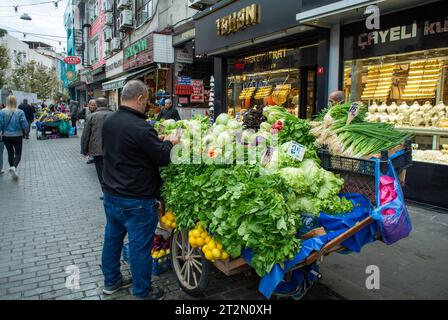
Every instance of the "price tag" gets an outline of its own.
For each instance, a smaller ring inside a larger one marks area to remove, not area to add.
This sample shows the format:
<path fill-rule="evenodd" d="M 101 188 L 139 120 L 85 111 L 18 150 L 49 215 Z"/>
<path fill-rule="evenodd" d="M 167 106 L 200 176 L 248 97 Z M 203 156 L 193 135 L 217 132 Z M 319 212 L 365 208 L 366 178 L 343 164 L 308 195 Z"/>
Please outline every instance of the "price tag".
<path fill-rule="evenodd" d="M 349 109 L 348 114 L 348 119 L 347 117 L 346 125 L 350 124 L 353 119 L 358 115 L 360 109 L 360 105 L 357 103 L 353 103 Z"/>
<path fill-rule="evenodd" d="M 295 142 L 292 142 L 289 147 L 288 150 L 288 155 L 292 158 L 299 161 L 302 161 L 304 157 L 306 151 L 306 147 L 302 145 Z"/>

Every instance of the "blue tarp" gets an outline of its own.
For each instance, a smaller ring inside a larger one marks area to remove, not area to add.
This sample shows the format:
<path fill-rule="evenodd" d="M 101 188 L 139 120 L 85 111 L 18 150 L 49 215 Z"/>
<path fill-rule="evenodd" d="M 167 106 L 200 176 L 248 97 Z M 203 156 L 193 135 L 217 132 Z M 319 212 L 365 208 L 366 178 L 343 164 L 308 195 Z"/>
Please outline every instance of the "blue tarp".
<path fill-rule="evenodd" d="M 278 264 L 274 265 L 273 269 L 261 279 L 259 286 L 259 290 L 267 299 L 275 292 L 282 291 L 291 287 L 291 281 L 298 281 L 297 286 L 304 280 L 300 273 L 294 273 L 292 279 L 289 283 L 285 283 L 284 278 L 286 272 L 287 272 L 304 260 L 314 251 L 318 251 L 328 242 L 366 218 L 371 214 L 373 207 L 369 199 L 360 194 L 340 194 L 352 201 L 355 206 L 353 212 L 345 214 L 334 215 L 330 215 L 323 213 L 320 214 L 319 219 L 320 224 L 326 231 L 325 235 L 319 236 L 303 241 L 301 249 L 295 256 L 294 260 L 286 261 L 283 268 Z M 342 243 L 349 251 L 360 252 L 363 246 L 376 240 L 377 227 L 376 223 L 372 223 Z M 250 264 L 253 254 L 249 248 L 242 251 L 241 256 Z"/>

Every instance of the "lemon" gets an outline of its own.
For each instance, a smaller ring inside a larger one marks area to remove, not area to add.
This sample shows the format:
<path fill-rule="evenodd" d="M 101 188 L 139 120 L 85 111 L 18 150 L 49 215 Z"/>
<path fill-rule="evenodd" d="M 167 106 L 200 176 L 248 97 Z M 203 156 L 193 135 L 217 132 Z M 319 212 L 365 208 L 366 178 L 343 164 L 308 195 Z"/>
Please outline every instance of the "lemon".
<path fill-rule="evenodd" d="M 211 237 L 209 236 L 207 236 L 204 241 L 206 243 L 204 244 L 208 244 L 211 240 Z"/>
<path fill-rule="evenodd" d="M 189 237 L 189 244 L 194 247 L 195 247 L 196 243 L 195 245 L 195 238 L 193 237 Z"/>
<path fill-rule="evenodd" d="M 200 236 L 200 231 L 196 229 L 194 229 L 192 234 L 195 238 L 199 238 Z"/>
<path fill-rule="evenodd" d="M 213 257 L 217 259 L 221 257 L 221 252 L 218 248 L 214 248 L 212 251 L 212 253 Z"/>
<path fill-rule="evenodd" d="M 217 246 L 216 247 L 221 251 L 223 247 L 221 243 L 217 243 Z"/>
<path fill-rule="evenodd" d="M 195 245 L 202 246 L 204 245 L 204 239 L 200 237 L 198 238 L 197 238 L 195 242 L 197 244 Z"/>
<path fill-rule="evenodd" d="M 167 223 L 167 217 L 166 216 L 162 216 L 161 221 L 164 225 L 165 224 Z"/>
<path fill-rule="evenodd" d="M 202 251 L 204 254 L 209 251 L 207 246 L 203 246 L 202 249 Z"/>
<path fill-rule="evenodd" d="M 207 260 L 212 260 L 213 258 L 213 256 L 211 252 L 210 251 L 206 251 L 208 252 L 205 252 L 205 256 Z"/>
<path fill-rule="evenodd" d="M 171 226 L 173 229 L 177 227 L 177 225 L 174 221 L 173 223 L 172 221 Z"/>
<path fill-rule="evenodd" d="M 193 235 L 193 230 L 190 230 L 188 234 L 188 235 L 190 239 Z"/>
<path fill-rule="evenodd" d="M 203 231 L 201 234 L 201 237 L 205 240 L 208 235 L 207 231 Z"/>
<path fill-rule="evenodd" d="M 221 255 L 221 259 L 223 259 L 224 260 L 229 258 L 229 254 L 225 251 L 223 251 Z"/>
<path fill-rule="evenodd" d="M 213 250 L 215 247 L 215 243 L 213 239 L 211 239 L 207 245 L 210 250 Z"/>
<path fill-rule="evenodd" d="M 160 254 L 159 257 L 162 257 L 166 255 L 166 254 L 165 250 L 161 249 L 163 250 L 160 250 Z"/>

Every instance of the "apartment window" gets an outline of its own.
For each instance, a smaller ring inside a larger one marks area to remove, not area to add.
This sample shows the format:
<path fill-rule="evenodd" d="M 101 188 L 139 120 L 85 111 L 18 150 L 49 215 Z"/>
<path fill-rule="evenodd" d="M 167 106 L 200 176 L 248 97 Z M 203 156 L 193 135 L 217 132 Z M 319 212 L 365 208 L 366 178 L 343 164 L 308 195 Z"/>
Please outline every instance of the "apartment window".
<path fill-rule="evenodd" d="M 94 21 L 99 15 L 99 1 L 97 0 L 90 0 L 88 3 L 88 13 L 89 21 L 90 23 Z"/>
<path fill-rule="evenodd" d="M 151 19 L 153 15 L 153 1 L 151 0 L 136 0 L 135 6 L 136 10 L 137 23 L 137 27 L 143 24 L 147 21 Z"/>
<path fill-rule="evenodd" d="M 90 41 L 90 53 L 89 51 L 90 59 L 90 63 L 93 64 L 97 63 L 99 60 L 99 41 L 98 36 Z"/>

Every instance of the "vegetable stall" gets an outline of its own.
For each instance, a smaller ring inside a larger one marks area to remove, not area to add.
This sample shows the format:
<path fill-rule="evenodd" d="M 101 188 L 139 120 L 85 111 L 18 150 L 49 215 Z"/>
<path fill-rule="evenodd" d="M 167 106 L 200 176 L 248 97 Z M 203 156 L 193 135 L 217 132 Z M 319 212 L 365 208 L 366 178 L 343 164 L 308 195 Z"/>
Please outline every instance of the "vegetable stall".
<path fill-rule="evenodd" d="M 156 128 L 160 134 L 166 135 L 178 130 L 182 131 L 180 142 L 172 153 L 173 163 L 160 171 L 164 182 L 162 193 L 167 214 L 162 214 L 161 221 L 165 229 L 171 232 L 171 258 L 173 267 L 182 288 L 188 293 L 195 296 L 201 295 L 207 286 L 212 263 L 228 276 L 251 266 L 261 278 L 259 289 L 267 299 L 274 295 L 301 298 L 319 277 L 318 266 L 322 257 L 334 251 L 359 252 L 364 245 L 377 240 L 392 243 L 408 235 L 412 228 L 402 194 L 399 178 L 411 162 L 411 152 L 407 142 L 409 134 L 397 131 L 385 124 L 365 122 L 366 107 L 360 105 L 342 104 L 323 112 L 313 124 L 289 114 L 284 108 L 275 106 L 249 112 L 241 123 L 225 114 L 219 115 L 211 128 L 208 118 L 199 116 L 189 120 L 174 121 L 168 120 L 157 123 Z"/>
<path fill-rule="evenodd" d="M 50 138 L 69 137 L 70 127 L 70 117 L 66 113 L 60 112 L 51 112 L 43 111 L 39 116 L 36 122 L 36 138 L 39 140 Z"/>

